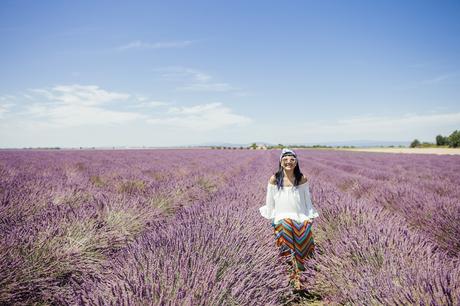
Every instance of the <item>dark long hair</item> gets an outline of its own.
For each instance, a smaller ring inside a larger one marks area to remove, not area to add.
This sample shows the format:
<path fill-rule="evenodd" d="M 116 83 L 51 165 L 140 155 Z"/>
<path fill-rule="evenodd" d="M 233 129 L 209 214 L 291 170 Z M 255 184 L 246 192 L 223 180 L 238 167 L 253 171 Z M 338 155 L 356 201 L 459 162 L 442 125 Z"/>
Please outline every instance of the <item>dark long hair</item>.
<path fill-rule="evenodd" d="M 279 163 L 279 168 L 277 172 L 274 174 L 276 179 L 276 184 L 279 190 L 283 185 L 284 173 L 283 168 L 281 165 L 281 159 Z M 298 186 L 300 182 L 303 175 L 301 171 L 300 172 L 299 162 L 296 156 L 295 155 L 297 161 L 294 170 L 294 178 L 295 176 L 294 182 L 294 186 Z M 283 157 L 286 156 L 294 156 L 293 154 L 284 154 Z"/>

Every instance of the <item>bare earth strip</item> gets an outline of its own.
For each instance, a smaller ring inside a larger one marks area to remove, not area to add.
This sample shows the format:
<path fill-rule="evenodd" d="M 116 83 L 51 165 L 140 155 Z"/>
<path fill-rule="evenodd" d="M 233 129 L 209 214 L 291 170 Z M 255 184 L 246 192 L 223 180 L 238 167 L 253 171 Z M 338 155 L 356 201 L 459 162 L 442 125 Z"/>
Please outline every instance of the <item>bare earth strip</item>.
<path fill-rule="evenodd" d="M 373 152 L 396 153 L 405 153 L 426 154 L 449 155 L 460 155 L 460 148 L 382 148 L 376 147 L 378 148 L 342 148 L 336 150 L 356 151 Z"/>

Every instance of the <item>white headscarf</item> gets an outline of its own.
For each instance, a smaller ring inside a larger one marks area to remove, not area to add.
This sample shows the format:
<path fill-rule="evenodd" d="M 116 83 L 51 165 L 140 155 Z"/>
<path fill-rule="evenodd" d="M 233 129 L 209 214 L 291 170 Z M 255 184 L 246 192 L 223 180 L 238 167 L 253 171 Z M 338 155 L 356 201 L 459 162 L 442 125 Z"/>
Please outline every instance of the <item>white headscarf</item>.
<path fill-rule="evenodd" d="M 295 158 L 296 156 L 295 152 L 289 149 L 285 148 L 283 148 L 279 159 L 281 163 L 281 161 L 283 156 L 284 155 L 288 153 L 292 154 L 292 156 L 293 154 Z"/>

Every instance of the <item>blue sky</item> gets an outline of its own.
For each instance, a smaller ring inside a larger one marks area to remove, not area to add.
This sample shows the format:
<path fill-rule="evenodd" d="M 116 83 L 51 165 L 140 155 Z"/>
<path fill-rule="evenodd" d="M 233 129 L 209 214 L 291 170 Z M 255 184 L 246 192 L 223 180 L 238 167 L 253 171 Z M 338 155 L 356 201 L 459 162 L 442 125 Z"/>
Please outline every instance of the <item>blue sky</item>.
<path fill-rule="evenodd" d="M 0 147 L 60 146 L 65 147 L 92 146 L 165 146 L 200 144 L 212 142 L 248 143 L 258 141 L 287 144 L 361 140 L 410 141 L 415 138 L 432 142 L 437 134 L 448 135 L 460 125 L 460 1 L 130 1 L 1 1 L 0 6 Z"/>

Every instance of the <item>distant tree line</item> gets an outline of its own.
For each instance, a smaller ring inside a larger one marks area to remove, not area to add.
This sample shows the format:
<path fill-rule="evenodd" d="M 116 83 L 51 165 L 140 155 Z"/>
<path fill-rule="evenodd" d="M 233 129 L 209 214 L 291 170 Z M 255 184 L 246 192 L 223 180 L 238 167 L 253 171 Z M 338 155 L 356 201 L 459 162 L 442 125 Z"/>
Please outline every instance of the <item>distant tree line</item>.
<path fill-rule="evenodd" d="M 341 148 L 339 147 L 346 148 L 354 148 L 354 146 L 337 146 L 319 145 L 294 145 L 296 144 L 286 146 L 282 144 L 277 144 L 279 145 L 268 146 L 265 148 L 270 149 L 280 149 L 287 148 L 287 147 L 292 149 L 299 148 Z"/>
<path fill-rule="evenodd" d="M 231 150 L 240 149 L 240 150 L 247 149 L 262 149 L 266 150 L 273 149 L 282 149 L 288 147 L 293 149 L 300 148 L 354 148 L 356 147 L 351 145 L 349 146 L 339 146 L 317 145 L 292 145 L 286 146 L 282 144 L 272 145 L 259 145 L 256 143 L 252 143 L 252 144 L 246 147 L 240 146 L 239 147 L 235 146 L 211 146 L 211 149 L 227 150 Z M 392 147 L 394 146 L 389 146 Z"/>
<path fill-rule="evenodd" d="M 414 139 L 411 143 L 410 146 L 411 148 L 420 147 L 424 147 L 443 146 L 447 146 L 451 148 L 456 148 L 460 147 L 460 131 L 456 130 L 449 135 L 450 136 L 437 135 L 435 141 L 436 139 L 436 144 L 425 142 L 421 143 L 418 139 Z"/>
<path fill-rule="evenodd" d="M 21 149 L 26 150 L 33 150 L 37 149 L 46 150 L 59 150 L 62 148 L 58 147 L 24 147 Z"/>
<path fill-rule="evenodd" d="M 241 146 L 239 147 L 223 146 L 211 146 L 211 149 L 231 149 L 229 150 L 233 149 L 234 150 L 239 149 L 243 150 L 241 149 L 247 149 Z"/>

